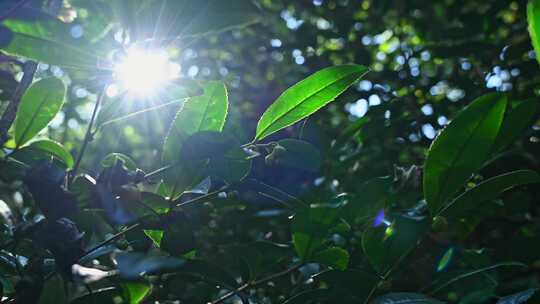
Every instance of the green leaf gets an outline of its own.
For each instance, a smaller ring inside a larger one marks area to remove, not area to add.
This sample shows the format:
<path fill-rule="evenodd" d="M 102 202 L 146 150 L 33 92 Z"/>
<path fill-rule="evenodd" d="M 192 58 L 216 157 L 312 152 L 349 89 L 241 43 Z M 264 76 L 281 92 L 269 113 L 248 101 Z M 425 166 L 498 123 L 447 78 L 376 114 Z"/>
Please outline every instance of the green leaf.
<path fill-rule="evenodd" d="M 317 72 L 296 84 L 284 92 L 263 114 L 258 123 L 254 140 L 258 141 L 307 117 L 314 113 L 321 108 L 332 101 L 361 77 L 369 71 L 366 67 L 359 65 L 343 65 L 326 68 Z"/>
<path fill-rule="evenodd" d="M 137 169 L 137 166 L 133 160 L 128 156 L 124 154 L 120 153 L 110 153 L 102 160 L 101 165 L 105 168 L 112 167 L 117 161 L 121 161 L 126 168 L 133 171 Z"/>
<path fill-rule="evenodd" d="M 147 235 L 159 249 L 160 245 L 161 247 L 161 242 L 163 238 L 164 231 L 162 230 L 143 230 L 146 236 Z"/>
<path fill-rule="evenodd" d="M 38 61 L 56 65 L 63 67 L 68 67 L 80 69 L 95 69 L 98 61 L 97 52 L 94 50 L 86 49 L 79 47 L 84 42 L 70 37 L 71 26 L 62 22 L 55 18 L 43 14 L 37 21 L 9 20 L 4 21 L 3 25 L 10 29 L 12 34 L 10 43 L 2 49 L 11 54 L 24 57 Z"/>
<path fill-rule="evenodd" d="M 31 148 L 47 152 L 61 160 L 68 168 L 72 168 L 74 164 L 74 161 L 72 156 L 60 143 L 53 141 L 49 139 L 44 139 L 40 140 L 34 141 L 28 146 Z"/>
<path fill-rule="evenodd" d="M 64 83 L 59 78 L 45 78 L 32 84 L 22 97 L 16 117 L 14 125 L 15 131 L 15 143 L 19 146 L 25 143 L 33 137 L 40 131 L 47 126 L 60 110 L 64 102 L 66 90 Z"/>
<path fill-rule="evenodd" d="M 525 268 L 528 266 L 522 263 L 516 262 L 503 262 L 497 264 L 486 267 L 465 272 L 458 275 L 448 280 L 444 280 L 443 282 L 437 281 L 433 282 L 432 285 L 436 286 L 429 294 L 434 294 L 448 286 L 452 285 L 456 282 L 472 276 L 478 275 L 502 267 L 518 267 Z"/>
<path fill-rule="evenodd" d="M 209 165 L 210 173 L 211 175 L 220 179 L 224 181 L 229 184 L 232 184 L 240 181 L 247 177 L 251 169 L 252 165 L 252 161 L 247 159 L 246 153 L 242 148 L 238 147 L 234 147 L 224 153 L 222 157 L 212 159 Z"/>
<path fill-rule="evenodd" d="M 473 188 L 465 192 L 459 196 L 442 210 L 441 213 L 450 213 L 450 215 L 462 214 L 466 214 L 468 210 L 472 209 L 476 206 L 483 202 L 492 200 L 498 197 L 502 193 L 514 187 L 527 184 L 536 183 L 540 183 L 540 176 L 537 172 L 529 170 L 518 170 L 496 176 L 484 181 Z"/>
<path fill-rule="evenodd" d="M 145 282 L 127 282 L 122 284 L 123 289 L 124 293 L 124 297 L 128 302 L 130 304 L 138 304 L 150 293 L 151 289 L 151 285 Z"/>
<path fill-rule="evenodd" d="M 474 172 L 481 168 L 490 155 L 500 129 L 503 119 L 508 99 L 502 94 L 487 94 L 476 99 L 457 116 L 439 135 L 431 145 L 424 167 L 423 186 L 425 198 L 432 214 L 437 214 L 444 206 L 445 202 L 457 192 Z"/>
<path fill-rule="evenodd" d="M 330 267 L 335 268 L 339 270 L 344 270 L 348 267 L 349 259 L 349 254 L 347 250 L 337 247 L 333 247 L 314 253 L 312 260 L 314 261 Z"/>
<path fill-rule="evenodd" d="M 415 293 L 399 292 L 394 293 L 390 293 L 383 295 L 379 297 L 374 300 L 373 304 L 441 304 L 445 303 L 422 294 Z"/>
<path fill-rule="evenodd" d="M 175 168 L 166 172 L 164 176 L 164 189 L 166 189 L 167 195 L 173 198 L 177 197 L 184 191 L 198 184 L 205 177 L 201 174 L 206 166 L 207 162 L 203 161 L 189 162 L 182 162 L 182 156 L 180 152 L 183 150 L 183 145 L 188 138 L 196 133 L 203 131 L 213 131 L 218 132 L 222 131 L 226 120 L 228 108 L 228 99 L 226 87 L 223 83 L 214 81 L 207 83 L 204 87 L 204 94 L 187 100 L 182 109 L 179 110 L 172 124 L 164 144 L 162 158 L 165 164 L 175 165 Z"/>
<path fill-rule="evenodd" d="M 386 271 L 394 267 L 400 260 L 414 249 L 420 239 L 429 227 L 428 222 L 422 218 L 411 217 L 403 215 L 396 215 L 389 226 L 382 225 L 377 227 L 370 227 L 364 231 L 362 238 L 362 247 L 368 259 L 371 264 L 379 274 L 384 275 Z"/>
<path fill-rule="evenodd" d="M 440 272 L 444 270 L 449 266 L 452 261 L 455 254 L 455 248 L 452 247 L 447 250 L 439 261 L 437 265 L 437 272 Z"/>
<path fill-rule="evenodd" d="M 184 141 L 190 136 L 201 131 L 216 131 L 218 132 L 222 130 L 226 120 L 228 108 L 228 99 L 227 90 L 224 84 L 213 80 L 205 85 L 203 95 L 187 99 L 183 107 L 178 111 L 169 131 L 163 147 L 163 159 L 169 162 L 173 162 L 178 159 L 178 154 Z"/>
<path fill-rule="evenodd" d="M 512 103 L 512 107 L 509 106 L 496 141 L 494 145 L 494 153 L 502 150 L 508 146 L 520 136 L 525 129 L 529 126 L 536 115 L 540 104 L 536 99 L 529 100 Z"/>
<path fill-rule="evenodd" d="M 331 229 L 337 221 L 341 205 L 316 205 L 297 213 L 292 220 L 292 239 L 297 255 L 303 260 L 309 260 L 312 256 L 314 252 L 321 248 Z"/>
<path fill-rule="evenodd" d="M 124 94 L 108 100 L 99 111 L 95 122 L 96 130 L 103 128 L 108 125 L 136 118 L 154 111 L 178 111 L 178 107 L 180 109 L 187 98 L 201 95 L 203 92 L 201 85 L 196 81 L 186 78 L 181 78 L 176 81 L 168 84 L 163 88 L 164 94 L 160 99 L 165 101 L 158 104 L 153 104 L 149 107 L 141 109 L 140 108 L 134 109 L 134 97 Z"/>
<path fill-rule="evenodd" d="M 540 0 L 532 0 L 528 2 L 527 11 L 527 16 L 529 27 L 528 25 L 529 32 L 534 49 L 536 53 L 536 58 L 540 64 Z"/>

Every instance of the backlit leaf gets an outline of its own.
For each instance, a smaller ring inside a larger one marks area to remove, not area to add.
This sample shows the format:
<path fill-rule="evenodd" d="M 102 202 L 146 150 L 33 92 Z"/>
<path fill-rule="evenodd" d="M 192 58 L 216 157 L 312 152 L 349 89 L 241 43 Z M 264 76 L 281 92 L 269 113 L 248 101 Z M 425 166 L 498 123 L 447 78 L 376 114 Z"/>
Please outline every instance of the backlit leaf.
<path fill-rule="evenodd" d="M 529 26 L 528 28 L 532 43 L 536 53 L 536 58 L 540 64 L 540 0 L 532 0 L 528 2 L 527 11 L 527 17 Z"/>
<path fill-rule="evenodd" d="M 214 81 L 207 83 L 204 87 L 204 94 L 187 100 L 182 109 L 180 109 L 172 123 L 164 144 L 162 158 L 165 164 L 175 165 L 175 168 L 166 172 L 164 178 L 164 187 L 169 197 L 176 197 L 186 190 L 198 184 L 204 177 L 201 170 L 208 163 L 203 160 L 199 161 L 182 162 L 184 158 L 181 154 L 185 142 L 188 138 L 196 133 L 203 131 L 213 131 L 218 132 L 222 131 L 226 120 L 228 108 L 228 99 L 226 87 L 223 83 Z"/>
<path fill-rule="evenodd" d="M 151 284 L 144 282 L 127 282 L 122 284 L 125 296 L 124 298 L 127 299 L 129 304 L 139 304 L 146 296 L 151 290 Z"/>
<path fill-rule="evenodd" d="M 361 77 L 369 71 L 366 67 L 359 65 L 342 65 L 327 68 L 317 72 L 296 84 L 284 92 L 264 113 L 258 122 L 255 139 L 257 141 L 293 124 L 311 115 L 324 106 L 332 101 Z"/>
<path fill-rule="evenodd" d="M 377 270 L 379 274 L 383 274 L 397 264 L 402 257 L 410 253 L 416 246 L 423 234 L 427 231 L 428 225 L 427 221 L 422 218 L 410 217 L 402 215 L 396 215 L 394 218 L 390 217 L 389 219 L 391 223 L 389 226 L 370 227 L 366 229 L 362 237 L 362 247 L 371 265 Z"/>
<path fill-rule="evenodd" d="M 20 146 L 25 143 L 33 137 L 40 131 L 47 126 L 60 110 L 63 104 L 66 91 L 64 83 L 59 78 L 46 78 L 32 84 L 22 97 L 16 117 L 14 125 L 15 129 L 15 140 L 18 146 Z"/>
<path fill-rule="evenodd" d="M 43 151 L 47 152 L 61 160 L 69 168 L 73 168 L 74 162 L 72 155 L 59 143 L 48 139 L 43 139 L 41 140 L 33 141 L 29 146 L 29 147 Z"/>
<path fill-rule="evenodd" d="M 4 21 L 3 25 L 7 27 L 11 32 L 12 37 L 8 45 L 2 48 L 2 49 L 11 54 L 20 56 L 46 63 L 66 67 L 82 69 L 92 69 L 96 68 L 98 60 L 95 50 L 90 51 L 80 47 L 83 42 L 75 40 L 71 36 L 71 26 L 62 22 L 55 18 L 43 15 L 38 21 L 8 20 Z"/>

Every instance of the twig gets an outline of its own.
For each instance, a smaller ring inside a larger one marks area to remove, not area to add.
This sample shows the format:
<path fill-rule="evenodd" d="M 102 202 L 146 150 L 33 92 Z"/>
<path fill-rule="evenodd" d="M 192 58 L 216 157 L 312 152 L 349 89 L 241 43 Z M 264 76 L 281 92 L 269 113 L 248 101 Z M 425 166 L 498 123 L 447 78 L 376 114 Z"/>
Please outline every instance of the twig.
<path fill-rule="evenodd" d="M 70 174 L 70 179 L 72 179 L 76 174 L 85 151 L 89 141 L 90 141 L 92 132 L 92 128 L 98 111 L 99 106 L 104 98 L 106 89 L 107 86 L 105 85 L 102 90 L 99 94 L 92 113 L 91 119 L 88 125 L 84 139 L 83 144 L 79 153 L 75 164 Z"/>
<path fill-rule="evenodd" d="M 183 202 L 177 204 L 176 207 L 183 207 L 187 205 L 195 203 L 208 198 L 216 195 L 224 191 L 229 187 L 225 186 L 219 189 L 214 191 L 195 198 L 187 201 Z"/>
<path fill-rule="evenodd" d="M 33 80 L 37 67 L 37 63 L 33 61 L 27 61 L 23 67 L 23 76 L 21 80 L 17 86 L 9 103 L 7 107 L 0 120 L 0 147 L 9 139 L 8 131 L 14 121 L 22 96 L 26 90 L 31 84 Z"/>
<path fill-rule="evenodd" d="M 280 272 L 270 275 L 267 277 L 245 284 L 234 290 L 227 293 L 214 301 L 210 302 L 210 304 L 217 304 L 221 303 L 236 294 L 242 292 L 242 291 L 270 281 L 280 277 L 288 274 L 296 270 L 302 266 L 301 263 L 292 267 Z"/>
<path fill-rule="evenodd" d="M 165 166 L 149 173 L 143 176 L 145 180 L 150 178 L 163 172 L 166 171 L 174 166 L 175 165 L 169 165 Z"/>
<path fill-rule="evenodd" d="M 79 261 L 83 259 L 92 253 L 104 246 L 116 240 L 120 237 L 124 235 L 124 234 L 133 230 L 137 228 L 141 225 L 140 223 L 136 223 L 117 233 L 108 239 L 105 240 L 95 246 L 87 251 L 79 259 Z"/>

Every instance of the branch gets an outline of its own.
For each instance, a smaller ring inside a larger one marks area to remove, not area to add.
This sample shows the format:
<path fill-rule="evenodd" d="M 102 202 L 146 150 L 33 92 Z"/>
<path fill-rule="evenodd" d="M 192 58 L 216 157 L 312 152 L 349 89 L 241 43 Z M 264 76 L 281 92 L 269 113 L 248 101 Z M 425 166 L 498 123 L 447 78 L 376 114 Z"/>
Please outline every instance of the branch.
<path fill-rule="evenodd" d="M 183 202 L 177 204 L 176 207 L 183 207 L 200 201 L 219 194 L 220 193 L 224 191 L 228 188 L 228 186 L 224 186 L 212 192 L 210 192 L 208 193 L 187 201 Z M 176 203 L 178 200 L 174 202 Z"/>
<path fill-rule="evenodd" d="M 217 304 L 221 303 L 234 295 L 239 293 L 245 290 L 267 282 L 286 275 L 300 268 L 303 264 L 300 263 L 292 267 L 285 270 L 268 276 L 259 280 L 256 280 L 250 283 L 247 283 L 234 290 L 227 293 L 214 301 L 210 302 L 210 304 Z"/>
<path fill-rule="evenodd" d="M 76 162 L 70 174 L 70 178 L 73 178 L 76 174 L 85 151 L 89 141 L 91 140 L 92 134 L 92 129 L 98 110 L 99 106 L 104 98 L 106 89 L 107 86 L 105 85 L 102 90 L 99 94 L 92 113 L 91 119 L 88 125 L 81 150 L 78 155 Z"/>
<path fill-rule="evenodd" d="M 22 96 L 27 89 L 31 84 L 33 80 L 37 67 L 37 63 L 33 61 L 27 61 L 23 67 L 23 76 L 21 80 L 17 86 L 9 103 L 7 107 L 0 120 L 0 147 L 9 139 L 8 132 L 15 119 L 16 115 Z"/>
<path fill-rule="evenodd" d="M 140 223 L 136 223 L 121 231 L 117 233 L 111 237 L 103 241 L 87 251 L 79 258 L 79 262 L 80 261 L 91 254 L 92 253 L 96 251 L 102 247 L 116 240 L 122 236 L 126 233 L 133 230 L 137 228 L 141 225 Z"/>

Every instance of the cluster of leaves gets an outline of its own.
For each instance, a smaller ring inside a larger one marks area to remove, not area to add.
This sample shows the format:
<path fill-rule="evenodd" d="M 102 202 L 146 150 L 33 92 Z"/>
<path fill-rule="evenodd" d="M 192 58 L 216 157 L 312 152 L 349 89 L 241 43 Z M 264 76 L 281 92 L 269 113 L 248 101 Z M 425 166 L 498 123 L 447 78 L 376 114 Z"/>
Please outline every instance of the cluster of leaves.
<path fill-rule="evenodd" d="M 533 279 L 537 260 L 526 257 L 520 259 L 496 246 L 495 254 L 484 248 L 506 230 L 497 230 L 483 242 L 468 244 L 467 240 L 482 227 L 482 222 L 514 213 L 514 207 L 501 197 L 521 194 L 534 195 L 540 176 L 537 172 L 518 167 L 500 172 L 497 167 L 509 147 L 538 119 L 538 102 L 501 93 L 482 94 L 458 112 L 431 144 L 422 166 L 395 167 L 394 174 L 346 181 L 356 186 L 354 191 L 335 191 L 340 185 L 337 172 L 347 170 L 355 153 L 366 153 L 361 147 L 371 129 L 384 128 L 385 120 L 376 121 L 367 116 L 351 124 L 326 146 L 310 139 L 311 126 L 306 119 L 336 99 L 369 71 L 363 65 L 343 64 L 322 69 L 284 91 L 261 115 L 250 141 L 237 134 L 243 128 L 233 115 L 237 110 L 229 104 L 228 87 L 221 81 L 194 82 L 184 78 L 168 86 L 167 101 L 155 106 L 121 114 L 126 100 L 109 99 L 99 90 L 111 80 L 102 61 L 122 47 L 104 21 L 110 17 L 105 12 L 111 10 L 124 41 L 186 41 L 215 32 L 253 23 L 261 12 L 249 1 L 120 1 L 102 2 L 71 1 L 73 6 L 84 9 L 90 17 L 72 22 L 60 12 L 51 13 L 55 6 L 37 1 L 2 22 L 2 46 L 10 61 L 18 62 L 16 56 L 66 68 L 70 78 L 44 77 L 32 83 L 18 101 L 11 97 L 17 89 L 6 90 L 10 102 L 19 102 L 9 141 L 3 144 L 0 176 L 5 194 L 16 193 L 23 198 L 6 206 L 0 255 L 3 303 L 139 303 L 143 301 L 220 302 L 333 303 L 436 303 L 447 301 L 465 303 L 523 303 L 533 297 L 538 286 Z M 98 174 L 78 174 L 85 147 L 108 126 L 132 117 L 140 117 L 172 105 L 180 105 L 160 141 L 158 169 L 146 174 L 131 157 L 116 152 L 102 158 Z M 39 135 L 63 108 L 68 86 L 84 81 L 92 83 L 96 93 L 95 110 L 75 161 L 63 144 Z M 525 222 L 515 234 L 525 241 L 536 240 L 534 214 L 526 214 L 513 220 Z M 538 1 L 531 1 L 527 12 L 533 45 L 538 48 Z M 82 41 L 67 35 L 76 24 L 89 34 Z M 288 132 L 300 125 L 298 136 L 273 140 L 279 134 Z M 335 190 L 326 192 L 314 186 L 329 182 Z M 342 158 L 353 141 L 361 148 Z M 133 24 L 138 19 L 156 21 L 153 25 Z"/>

